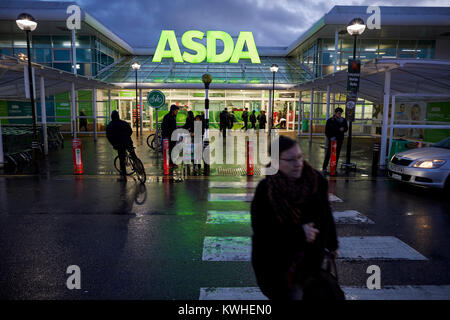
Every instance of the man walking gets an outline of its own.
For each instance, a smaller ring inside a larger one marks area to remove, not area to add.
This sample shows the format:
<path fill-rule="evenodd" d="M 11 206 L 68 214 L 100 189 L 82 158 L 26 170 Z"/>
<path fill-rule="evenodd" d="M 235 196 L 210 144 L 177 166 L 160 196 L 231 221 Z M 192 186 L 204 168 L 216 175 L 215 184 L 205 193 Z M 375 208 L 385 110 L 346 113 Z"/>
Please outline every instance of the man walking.
<path fill-rule="evenodd" d="M 265 130 L 265 127 L 267 122 L 265 114 L 265 111 L 261 111 L 261 113 L 262 114 L 258 115 L 259 125 L 259 129 L 261 130 Z"/>
<path fill-rule="evenodd" d="M 244 125 L 241 129 L 245 129 L 245 131 L 247 131 L 248 115 L 248 108 L 245 108 L 245 109 L 242 114 L 242 117 Z"/>
<path fill-rule="evenodd" d="M 256 124 L 257 118 L 256 120 L 255 110 L 253 110 L 250 116 L 251 128 L 252 129 L 256 129 Z"/>
<path fill-rule="evenodd" d="M 107 125 L 106 130 L 107 139 L 118 153 L 120 164 L 120 170 L 121 178 L 117 181 L 123 182 L 127 182 L 126 175 L 126 164 L 125 162 L 127 149 L 130 153 L 134 154 L 133 143 L 131 136 L 133 131 L 132 131 L 131 127 L 126 121 L 120 120 L 119 114 L 117 110 L 113 110 L 111 114 L 111 122 Z"/>
<path fill-rule="evenodd" d="M 327 139 L 327 145 L 325 157 L 323 164 L 323 168 L 322 172 L 326 175 L 331 152 L 331 142 L 335 140 L 337 144 L 336 161 L 336 167 L 338 167 L 338 162 L 342 145 L 344 140 L 344 132 L 348 131 L 348 127 L 346 119 L 342 117 L 343 109 L 339 107 L 335 109 L 334 116 L 327 120 L 326 125 L 325 132 Z"/>
<path fill-rule="evenodd" d="M 222 131 L 223 137 L 226 138 L 226 130 L 228 126 L 229 121 L 229 117 L 228 112 L 226 107 L 220 114 L 220 121 L 219 123 L 220 127 L 220 131 Z"/>
<path fill-rule="evenodd" d="M 161 130 L 162 128 L 162 137 L 163 139 L 167 138 L 169 142 L 169 159 L 170 167 L 175 168 L 179 167 L 177 165 L 173 163 L 171 154 L 173 149 L 177 142 L 178 141 L 172 141 L 171 138 L 172 134 L 177 128 L 176 124 L 176 120 L 177 114 L 179 110 L 179 107 L 175 105 L 171 105 L 170 110 L 170 112 L 164 116 L 162 123 Z"/>

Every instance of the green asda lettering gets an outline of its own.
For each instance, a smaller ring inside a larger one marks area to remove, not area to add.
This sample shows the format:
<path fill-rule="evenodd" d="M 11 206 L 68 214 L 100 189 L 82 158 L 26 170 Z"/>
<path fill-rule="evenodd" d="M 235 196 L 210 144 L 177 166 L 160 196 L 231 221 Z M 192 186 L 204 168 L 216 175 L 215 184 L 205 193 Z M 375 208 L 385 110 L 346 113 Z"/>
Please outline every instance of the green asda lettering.
<path fill-rule="evenodd" d="M 176 62 L 200 63 L 205 60 L 209 63 L 223 63 L 229 61 L 229 63 L 238 63 L 240 59 L 250 59 L 252 63 L 260 63 L 260 60 L 255 43 L 252 32 L 240 32 L 235 46 L 233 39 L 228 33 L 221 31 L 207 31 L 206 35 L 207 47 L 193 39 L 203 40 L 205 34 L 197 30 L 191 30 L 184 33 L 181 40 L 184 47 L 195 52 L 195 55 L 188 52 L 181 53 L 174 30 L 163 30 L 152 61 L 159 62 L 164 58 L 171 58 Z M 223 41 L 223 52 L 217 54 L 216 46 L 217 40 Z M 243 51 L 246 44 L 248 51 Z M 168 50 L 165 49 L 168 44 Z"/>

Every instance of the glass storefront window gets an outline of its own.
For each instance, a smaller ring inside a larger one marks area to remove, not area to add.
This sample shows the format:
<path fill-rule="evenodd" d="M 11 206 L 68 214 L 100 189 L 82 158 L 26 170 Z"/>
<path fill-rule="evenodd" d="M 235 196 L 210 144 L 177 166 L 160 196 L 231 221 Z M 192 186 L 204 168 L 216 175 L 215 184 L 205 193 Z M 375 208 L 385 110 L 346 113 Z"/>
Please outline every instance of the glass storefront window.
<path fill-rule="evenodd" d="M 433 40 L 420 40 L 418 41 L 417 50 L 417 57 L 421 59 L 433 59 L 434 57 L 435 41 Z"/>
<path fill-rule="evenodd" d="M 72 72 L 72 65 L 69 63 L 55 63 L 54 62 L 53 67 L 67 72 Z"/>
<path fill-rule="evenodd" d="M 416 47 L 417 41 L 415 40 L 400 40 L 398 44 L 398 57 L 401 58 L 416 58 Z"/>
<path fill-rule="evenodd" d="M 381 40 L 379 48 L 379 53 L 378 51 L 379 58 L 396 58 L 397 56 L 397 41 L 395 40 Z"/>
<path fill-rule="evenodd" d="M 34 49 L 35 48 L 50 48 L 52 47 L 52 43 L 51 38 L 50 36 L 32 36 L 32 41 Z"/>
<path fill-rule="evenodd" d="M 89 49 L 76 49 L 76 58 L 77 62 L 91 62 L 91 50 Z"/>
<path fill-rule="evenodd" d="M 52 37 L 53 43 L 53 47 L 56 48 L 70 48 L 72 43 L 71 42 L 71 37 L 69 36 L 54 36 Z"/>
<path fill-rule="evenodd" d="M 71 55 L 70 50 L 66 49 L 62 49 L 60 50 L 54 50 L 53 53 L 54 58 L 53 56 L 55 62 L 64 62 L 71 61 Z"/>
<path fill-rule="evenodd" d="M 44 49 L 37 49 L 37 48 L 33 50 L 33 61 L 40 63 L 51 63 L 52 61 L 52 57 L 51 50 L 50 48 Z"/>

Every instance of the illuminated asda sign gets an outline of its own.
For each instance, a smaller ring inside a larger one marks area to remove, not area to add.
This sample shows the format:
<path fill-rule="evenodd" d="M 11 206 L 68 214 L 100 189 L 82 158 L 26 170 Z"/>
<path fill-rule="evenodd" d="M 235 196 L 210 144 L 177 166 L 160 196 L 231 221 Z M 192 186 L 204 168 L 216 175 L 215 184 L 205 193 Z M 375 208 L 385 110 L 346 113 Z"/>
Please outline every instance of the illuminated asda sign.
<path fill-rule="evenodd" d="M 163 30 L 152 61 L 159 62 L 164 58 L 171 58 L 176 62 L 200 63 L 206 60 L 209 63 L 223 63 L 229 61 L 229 63 L 238 63 L 240 59 L 250 59 L 252 63 L 260 63 L 260 60 L 252 33 L 253 32 L 240 32 L 235 46 L 233 39 L 228 33 L 221 31 L 206 31 L 206 47 L 201 43 L 195 41 L 195 39 L 202 40 L 205 36 L 204 32 L 193 30 L 185 32 L 181 38 L 182 46 L 195 52 L 195 54 L 185 52 L 181 53 L 174 30 Z M 223 52 L 218 54 L 216 48 L 217 39 L 223 42 Z M 244 51 L 245 44 L 248 51 Z M 168 44 L 168 50 L 165 49 Z"/>

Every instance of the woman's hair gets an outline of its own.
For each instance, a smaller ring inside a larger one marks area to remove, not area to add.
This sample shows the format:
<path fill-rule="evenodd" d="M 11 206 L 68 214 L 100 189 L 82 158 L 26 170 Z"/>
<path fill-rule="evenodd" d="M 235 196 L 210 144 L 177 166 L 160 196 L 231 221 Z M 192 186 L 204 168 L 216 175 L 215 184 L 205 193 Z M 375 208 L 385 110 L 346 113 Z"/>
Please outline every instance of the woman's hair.
<path fill-rule="evenodd" d="M 118 120 L 120 119 L 119 114 L 117 110 L 113 110 L 111 113 L 111 119 L 114 120 Z"/>
<path fill-rule="evenodd" d="M 283 152 L 288 150 L 295 146 L 297 143 L 296 141 L 288 137 L 284 136 L 280 136 L 277 141 L 279 146 L 279 154 L 280 156 Z M 271 155 L 271 145 L 270 143 L 269 152 Z"/>
<path fill-rule="evenodd" d="M 201 120 L 202 120 L 202 117 L 200 115 L 196 115 L 198 116 L 195 116 L 195 120 L 198 120 L 196 119 Z"/>
<path fill-rule="evenodd" d="M 194 118 L 194 115 L 193 111 L 188 111 L 188 117 L 190 117 Z"/>

